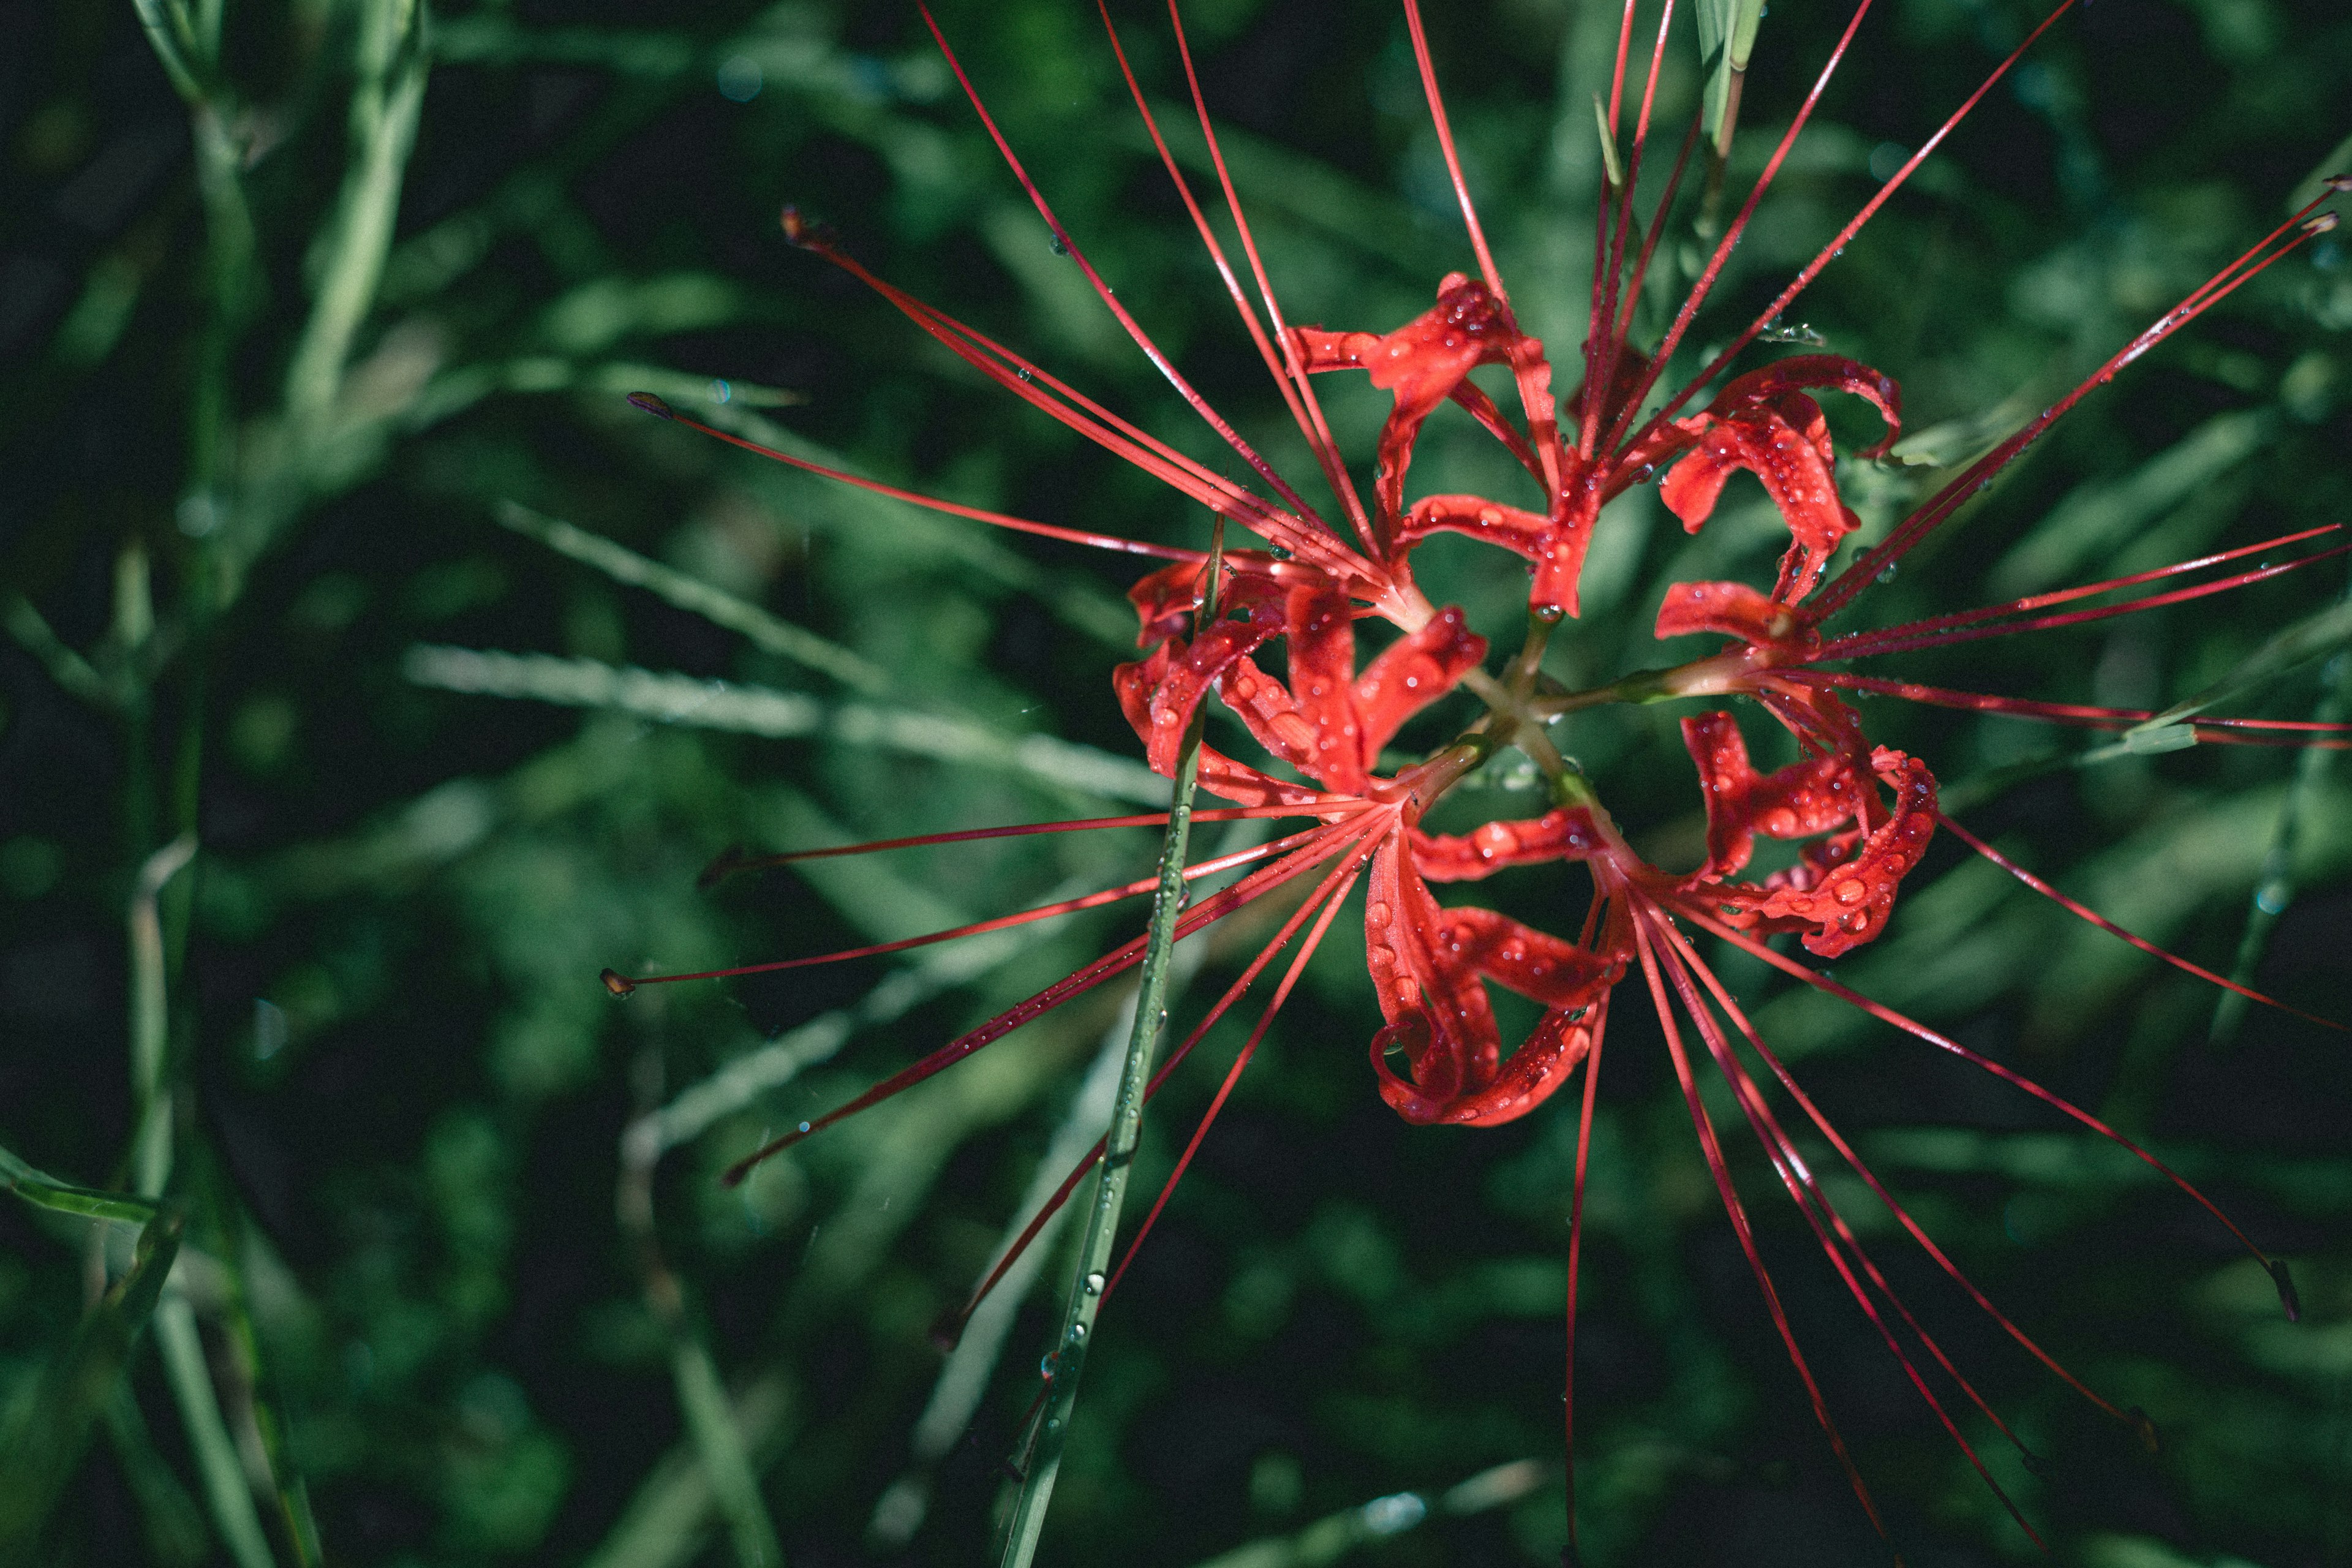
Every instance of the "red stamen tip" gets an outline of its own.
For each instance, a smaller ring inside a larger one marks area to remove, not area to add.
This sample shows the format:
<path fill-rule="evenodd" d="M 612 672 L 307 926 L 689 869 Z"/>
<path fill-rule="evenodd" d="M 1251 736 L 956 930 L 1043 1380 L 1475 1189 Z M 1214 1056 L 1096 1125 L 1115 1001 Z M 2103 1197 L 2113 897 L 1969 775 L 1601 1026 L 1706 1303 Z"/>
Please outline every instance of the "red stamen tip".
<path fill-rule="evenodd" d="M 649 392 L 639 391 L 627 394 L 627 401 L 635 406 L 666 419 L 677 419 L 677 414 L 664 399 Z"/>
<path fill-rule="evenodd" d="M 2126 1418 L 2134 1427 L 2142 1444 L 2149 1454 L 2154 1455 L 2161 1452 L 2161 1440 L 2156 1425 L 2141 1406 L 2132 1405 L 2126 1414 Z"/>
<path fill-rule="evenodd" d="M 749 858 L 741 845 L 728 846 L 697 877 L 697 889 L 700 891 L 707 891 L 744 867 Z"/>
<path fill-rule="evenodd" d="M 625 998 L 632 994 L 637 987 L 635 982 L 608 967 L 602 970 L 600 979 L 609 993 L 616 998 Z"/>
<path fill-rule="evenodd" d="M 2302 1315 L 2299 1295 L 2294 1283 L 2287 1265 L 2284 1259 L 2273 1259 L 2268 1263 L 2286 1319 L 2292 1322 L 2299 1322 Z"/>

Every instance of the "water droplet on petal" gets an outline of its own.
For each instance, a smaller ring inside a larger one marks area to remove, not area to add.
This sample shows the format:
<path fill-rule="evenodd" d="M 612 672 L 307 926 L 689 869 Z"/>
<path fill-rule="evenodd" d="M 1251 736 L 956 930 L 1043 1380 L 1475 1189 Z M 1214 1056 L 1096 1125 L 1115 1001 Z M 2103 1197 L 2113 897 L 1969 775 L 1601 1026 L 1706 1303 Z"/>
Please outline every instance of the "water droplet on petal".
<path fill-rule="evenodd" d="M 1106 1278 L 1100 1271 L 1093 1271 L 1085 1276 L 1082 1286 L 1088 1296 L 1097 1296 L 1101 1294 L 1106 1285 Z"/>

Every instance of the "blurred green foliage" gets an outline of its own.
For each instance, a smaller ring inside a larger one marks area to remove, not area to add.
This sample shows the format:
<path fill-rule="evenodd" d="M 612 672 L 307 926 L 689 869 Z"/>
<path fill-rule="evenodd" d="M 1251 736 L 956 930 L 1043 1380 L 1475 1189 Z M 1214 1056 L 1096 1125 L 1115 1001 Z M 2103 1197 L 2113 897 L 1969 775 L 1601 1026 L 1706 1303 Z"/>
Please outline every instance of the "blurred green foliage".
<path fill-rule="evenodd" d="M 0 1547 L 12 1562 L 961 1563 L 982 1558 L 1062 1284 L 1045 1252 L 944 1363 L 926 1325 L 959 1302 L 1046 1187 L 1095 1134 L 1118 996 L 1090 999 L 763 1168 L 739 1191 L 716 1173 L 808 1116 L 1131 933 L 1119 913 L 615 1005 L 595 981 L 898 938 L 1149 872 L 1150 833 L 1027 838 L 830 862 L 696 890 L 727 846 L 759 850 L 1133 809 L 1160 787 L 1136 761 L 1106 676 L 1130 644 L 1129 566 L 830 487 L 627 407 L 644 390 L 807 457 L 971 503 L 1140 538 L 1203 542 L 1206 523 L 1143 478 L 998 395 L 845 279 L 782 244 L 786 199 L 887 278 L 1018 345 L 1172 443 L 1221 459 L 1087 290 L 978 132 L 911 5 L 17 0 L 0 8 Z M 2352 1083 L 2339 1037 L 2216 994 L 2074 921 L 1946 843 L 1840 978 L 2031 1074 L 2140 1136 L 2296 1265 L 2305 1310 L 2281 1321 L 2270 1281 L 2173 1190 L 2016 1095 L 1735 955 L 1719 965 L 1861 1146 L 1995 1299 L 2095 1388 L 2152 1415 L 2158 1453 L 2035 1366 L 1841 1194 L 1908 1299 L 2047 1465 L 1991 1460 L 2061 1560 L 2101 1568 L 2352 1563 Z M 1488 1133 L 1411 1130 L 1380 1106 L 1360 1053 L 1374 1016 L 1359 945 L 1339 926 L 1103 1322 L 1045 1555 L 1059 1563 L 1556 1562 L 1562 1541 L 1560 1303 L 1575 1119 L 1566 1105 Z M 1777 334 L 1898 377 L 1910 436 L 1843 475 L 1867 536 L 2068 386 L 2352 160 L 2352 23 L 2330 0 L 2106 0 L 2066 18 L 1845 252 Z M 1618 1007 L 1589 1197 L 1578 1496 L 1594 1563 L 1878 1563 L 1762 1311 L 1640 1005 Z M 1860 612 L 1885 622 L 2110 575 L 2347 517 L 2352 265 L 2324 237 L 2073 413 Z M 1874 737 L 1926 756 L 1978 832 L 2130 929 L 2346 1016 L 2352 795 L 2334 757 L 2270 749 L 2093 750 L 2018 721 L 1872 705 Z M 1186 12 L 1237 180 L 1292 321 L 1386 330 L 1467 263 L 1399 16 L 1337 0 L 1208 0 Z M 943 26 L 1090 258 L 1227 416 L 1294 476 L 1312 469 L 1234 323 L 1079 0 L 947 4 Z M 1431 8 L 1438 67 L 1488 230 L 1521 312 L 1565 356 L 1581 340 L 1612 10 L 1565 0 Z M 1891 0 L 1864 24 L 1694 342 L 1722 342 L 1827 237 L 2034 18 L 2012 0 Z M 2034 1561 L 1740 1150 L 1765 1252 L 1909 1562 Z M 2227 679 L 2343 595 L 2339 562 L 2238 593 L 2053 636 L 1910 656 L 1902 672 L 2000 692 L 2159 709 Z M 1664 583 L 1757 576 L 1775 549 L 1760 494 L 1686 538 L 1643 491 L 1620 503 L 1551 671 L 1574 685 L 1658 661 L 1647 631 Z M 1666 710 L 1605 710 L 1563 729 L 1637 842 L 1668 864 L 1696 859 L 1702 818 Z M 1793 111 L 1845 17 L 1789 5 L 1763 18 L 1739 100 L 1735 199 Z M 2271 659 L 2237 711 L 2343 718 L 2352 696 L 2339 614 Z M 1511 625 L 1524 580 L 1508 560 L 1450 540 L 1421 558 L 1432 594 Z M 1414 472 L 1431 490 L 1507 485 L 1466 420 L 1433 421 Z M 1181 1074 L 1147 1122 L 1142 1179 L 1156 1183 L 1213 1088 Z M 1155 103 L 1182 91 L 1164 16 L 1119 7 L 1123 38 Z M 1696 31 L 1677 35 L 1660 122 L 1678 130 L 1707 90 Z M 1654 339 L 1696 261 L 1685 217 L 1636 334 Z M 1381 399 L 1333 378 L 1343 445 L 1367 460 Z M 1530 782 L 1500 763 L 1459 813 L 1520 814 Z M 1189 1005 L 1248 958 L 1226 931 L 1188 972 Z M 1558 929 L 1558 889 L 1496 884 L 1505 907 Z"/>

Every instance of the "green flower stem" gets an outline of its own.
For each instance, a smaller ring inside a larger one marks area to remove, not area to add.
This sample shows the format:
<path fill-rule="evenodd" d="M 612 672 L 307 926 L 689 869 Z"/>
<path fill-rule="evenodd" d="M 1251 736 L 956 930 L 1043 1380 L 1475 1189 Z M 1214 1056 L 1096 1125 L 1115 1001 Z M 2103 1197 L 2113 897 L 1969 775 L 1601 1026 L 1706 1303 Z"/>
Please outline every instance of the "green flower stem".
<path fill-rule="evenodd" d="M 1086 1353 L 1108 1277 L 1126 1188 L 1139 1139 L 1144 1098 L 1166 1014 L 1176 925 L 1186 900 L 1184 880 L 1192 802 L 1198 780 L 1204 710 L 1197 708 L 1188 727 L 1177 766 L 1145 950 L 1139 970 L 1136 1009 L 1092 1204 L 1059 1333 L 1047 1357 L 1048 1384 L 1033 1449 L 1020 1485 L 1003 1560 L 1007 1568 L 1029 1568 L 1037 1549 L 1062 1458 Z M 1217 616 L 1222 576 L 1223 518 L 1213 536 L 1196 625 L 1208 626 Z"/>

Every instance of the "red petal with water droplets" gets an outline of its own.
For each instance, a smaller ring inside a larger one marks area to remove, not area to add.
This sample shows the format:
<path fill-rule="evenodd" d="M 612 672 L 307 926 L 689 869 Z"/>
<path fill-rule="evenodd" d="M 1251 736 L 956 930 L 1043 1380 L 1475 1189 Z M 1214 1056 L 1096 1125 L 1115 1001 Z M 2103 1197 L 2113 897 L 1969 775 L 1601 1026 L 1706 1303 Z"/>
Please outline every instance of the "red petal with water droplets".
<path fill-rule="evenodd" d="M 1510 363 L 1522 340 L 1507 307 L 1485 283 L 1450 273 L 1440 284 L 1437 303 L 1421 316 L 1387 334 L 1292 328 L 1291 342 L 1307 372 L 1366 369 L 1375 386 L 1394 393 L 1394 405 L 1379 439 L 1375 478 L 1375 504 L 1382 531 L 1391 531 L 1403 513 L 1402 490 L 1414 441 L 1425 418 L 1464 383 L 1470 370 L 1478 364 Z"/>
<path fill-rule="evenodd" d="M 1839 499 L 1823 418 L 1811 397 L 1792 391 L 1769 403 L 1754 403 L 1731 416 L 1717 418 L 1703 430 L 1695 447 L 1671 469 L 1660 486 L 1661 500 L 1694 533 L 1712 513 L 1729 474 L 1743 468 L 1757 475 L 1790 530 L 1794 543 L 1775 597 L 1789 603 L 1801 598 L 1814 584 L 1839 541 L 1859 522 Z"/>
<path fill-rule="evenodd" d="M 1746 404 L 1771 405 L 1786 395 L 1809 388 L 1837 390 L 1863 397 L 1874 405 L 1886 426 L 1881 441 L 1858 450 L 1859 457 L 1882 457 L 1901 435 L 1901 399 L 1899 384 L 1891 377 L 1850 358 L 1826 354 L 1792 356 L 1748 373 L 1730 382 L 1710 405 L 1708 412 L 1722 417 L 1734 417 Z"/>
<path fill-rule="evenodd" d="M 1424 834 L 1416 830 L 1412 837 L 1415 868 L 1426 880 L 1456 881 L 1480 879 L 1510 866 L 1584 858 L 1603 843 L 1587 808 L 1556 808 L 1538 819 L 1489 822 L 1463 836 Z"/>
<path fill-rule="evenodd" d="M 1363 758 L 1368 768 L 1411 715 L 1452 690 L 1467 671 L 1478 666 L 1487 653 L 1487 641 L 1468 629 L 1465 615 L 1458 606 L 1440 610 L 1423 627 L 1397 640 L 1370 662 L 1353 688 Z"/>
<path fill-rule="evenodd" d="M 1819 637 L 1789 607 L 1748 584 L 1736 582 L 1676 583 L 1667 589 L 1654 629 L 1660 639 L 1710 631 L 1754 645 L 1811 645 Z"/>
<path fill-rule="evenodd" d="M 1893 813 L 1873 831 L 1850 835 L 1853 848 L 1836 843 L 1834 856 L 1809 856 L 1805 874 L 1773 879 L 1762 886 L 1692 879 L 1681 891 L 1689 901 L 1711 908 L 1742 928 L 1766 931 L 1801 931 L 1804 947 L 1820 956 L 1833 958 L 1876 937 L 1885 927 L 1900 879 L 1916 866 L 1931 840 L 1937 820 L 1936 783 L 1925 764 L 1898 752 L 1880 747 L 1872 755 L 1873 771 L 1896 793 Z"/>
<path fill-rule="evenodd" d="M 1719 711 L 1682 720 L 1682 732 L 1705 789 L 1709 858 L 1699 877 L 1724 878 L 1743 870 L 1750 858 L 1755 833 L 1782 839 L 1808 837 L 1829 831 L 1853 818 L 1858 809 L 1852 756 L 1837 752 L 1804 759 L 1765 776 L 1754 770 L 1743 738 L 1731 713 Z"/>

